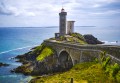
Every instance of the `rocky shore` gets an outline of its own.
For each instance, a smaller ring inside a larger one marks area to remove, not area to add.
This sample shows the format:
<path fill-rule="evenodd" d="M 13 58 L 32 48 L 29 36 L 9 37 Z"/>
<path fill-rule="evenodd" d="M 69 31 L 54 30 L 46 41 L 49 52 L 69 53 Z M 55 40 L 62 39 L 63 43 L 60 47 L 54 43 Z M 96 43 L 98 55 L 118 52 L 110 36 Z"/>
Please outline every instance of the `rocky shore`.
<path fill-rule="evenodd" d="M 0 62 L 0 67 L 5 66 L 9 66 L 9 64 L 4 63 Z"/>

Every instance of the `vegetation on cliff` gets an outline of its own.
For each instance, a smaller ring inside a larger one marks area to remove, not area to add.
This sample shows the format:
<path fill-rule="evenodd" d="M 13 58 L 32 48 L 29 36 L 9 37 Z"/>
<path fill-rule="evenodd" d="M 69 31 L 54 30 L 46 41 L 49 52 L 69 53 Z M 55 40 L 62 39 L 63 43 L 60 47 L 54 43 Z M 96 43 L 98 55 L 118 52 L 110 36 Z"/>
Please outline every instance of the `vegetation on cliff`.
<path fill-rule="evenodd" d="M 41 45 L 34 48 L 29 54 L 34 55 L 36 55 L 36 60 L 38 61 L 42 61 L 47 57 L 54 54 L 54 50 L 49 46 L 46 46 L 43 42 Z"/>
<path fill-rule="evenodd" d="M 54 50 L 53 49 L 49 47 L 45 47 L 41 52 L 36 59 L 38 60 L 36 61 L 42 61 L 47 57 L 54 54 Z"/>
<path fill-rule="evenodd" d="M 57 40 L 59 42 L 63 41 L 71 43 L 76 43 L 83 44 L 87 44 L 86 40 L 84 38 L 81 34 L 77 33 L 71 33 L 73 34 L 62 36 L 58 37 L 60 38 L 54 39 Z M 52 38 L 52 40 L 53 40 L 53 39 Z"/>
<path fill-rule="evenodd" d="M 82 41 L 86 41 L 85 40 L 84 36 L 79 33 L 74 33 L 70 34 L 70 35 L 77 38 Z"/>
<path fill-rule="evenodd" d="M 103 70 L 105 70 L 105 73 L 107 73 L 111 80 L 114 80 L 114 82 L 118 82 L 119 83 L 120 81 L 120 77 L 117 76 L 120 76 L 120 72 L 119 74 L 120 70 L 120 65 L 117 63 L 115 63 L 111 62 L 111 58 L 109 57 L 105 57 L 106 53 L 107 52 L 103 52 L 102 54 L 101 52 L 101 58 L 100 59 Z"/>
<path fill-rule="evenodd" d="M 120 65 L 118 65 L 117 63 L 113 63 L 109 62 L 111 61 L 110 57 L 105 57 L 106 53 L 104 52 L 100 54 L 102 55 L 101 56 L 99 60 L 97 58 L 92 62 L 86 62 L 78 64 L 77 64 L 70 69 L 69 71 L 61 73 L 58 73 L 54 75 L 48 76 L 40 76 L 36 77 L 29 82 L 31 83 L 41 83 L 39 82 L 46 83 L 70 83 L 72 77 L 74 82 L 75 83 L 120 83 Z"/>
<path fill-rule="evenodd" d="M 26 75 L 38 75 L 50 72 L 46 70 L 47 64 L 46 66 L 47 62 L 43 60 L 47 60 L 48 57 L 52 57 L 52 54 L 53 56 L 55 52 L 54 51 L 50 46 L 46 46 L 43 42 L 41 45 L 36 47 L 32 49 L 33 50 L 29 52 L 24 54 L 25 55 L 20 55 L 15 58 L 17 58 L 20 60 L 17 62 L 21 62 L 24 64 L 15 69 L 11 70 L 11 72 L 22 73 Z"/>
<path fill-rule="evenodd" d="M 48 76 L 40 76 L 35 79 L 31 80 L 30 83 L 41 83 L 39 82 L 46 83 L 70 83 L 72 77 L 74 82 L 75 83 L 119 83 L 120 81 L 120 76 L 119 78 L 120 74 L 120 70 L 116 75 L 116 80 L 109 76 L 102 67 L 101 64 L 93 62 L 84 62 L 86 63 L 81 63 L 76 65 L 70 70 L 66 72 L 60 73 L 54 75 Z"/>
<path fill-rule="evenodd" d="M 50 38 L 50 40 L 56 40 L 58 42 L 62 42 L 63 41 L 71 43 L 78 43 L 83 45 L 84 44 L 102 44 L 104 43 L 100 41 L 92 35 L 88 34 L 87 35 L 83 35 L 79 33 L 70 33 L 72 34 L 62 36 L 55 38 Z"/>

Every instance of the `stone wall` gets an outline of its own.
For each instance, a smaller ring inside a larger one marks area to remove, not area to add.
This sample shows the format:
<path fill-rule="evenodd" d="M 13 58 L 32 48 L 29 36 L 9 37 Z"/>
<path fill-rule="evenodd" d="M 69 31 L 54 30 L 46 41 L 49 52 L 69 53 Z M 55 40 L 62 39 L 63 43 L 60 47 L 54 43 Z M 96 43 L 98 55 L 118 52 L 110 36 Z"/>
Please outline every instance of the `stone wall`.
<path fill-rule="evenodd" d="M 100 45 L 79 45 L 73 44 L 63 43 L 59 43 L 55 42 L 45 41 L 46 45 L 50 46 L 54 49 L 56 50 L 58 58 L 59 58 L 59 56 L 62 51 L 66 51 L 68 53 L 72 60 L 73 65 L 77 63 L 89 61 L 91 61 L 95 58 L 99 58 L 100 57 L 100 53 L 103 51 L 106 51 L 108 55 L 109 53 L 110 57 L 112 57 L 113 60 L 119 63 L 120 63 L 120 55 L 119 57 L 120 53 L 120 47 L 118 46 L 114 46 Z"/>

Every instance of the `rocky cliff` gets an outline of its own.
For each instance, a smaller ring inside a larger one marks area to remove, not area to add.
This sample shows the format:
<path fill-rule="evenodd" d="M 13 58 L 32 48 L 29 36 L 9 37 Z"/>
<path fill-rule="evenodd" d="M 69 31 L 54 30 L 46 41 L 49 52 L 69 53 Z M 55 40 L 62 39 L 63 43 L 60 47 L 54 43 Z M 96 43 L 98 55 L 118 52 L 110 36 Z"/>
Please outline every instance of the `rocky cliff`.
<path fill-rule="evenodd" d="M 41 45 L 36 47 L 32 49 L 31 50 L 30 52 L 23 54 L 25 55 L 20 55 L 16 57 L 18 60 L 19 63 L 20 61 L 23 65 L 18 67 L 18 68 L 11 70 L 11 72 L 22 73 L 26 75 L 38 75 L 49 74 L 51 73 L 64 71 L 68 70 L 72 67 L 70 64 L 69 68 L 67 65 L 64 65 L 60 64 L 58 57 L 55 50 L 52 48 L 48 46 L 46 46 L 44 42 Z M 61 41 L 72 42 L 83 44 L 87 44 L 87 42 L 91 44 L 97 44 L 101 42 L 99 41 L 94 37 L 90 35 L 86 35 L 82 36 L 83 35 L 76 33 L 72 33 L 74 34 L 68 35 L 70 36 L 60 37 L 59 41 L 58 39 L 57 42 Z M 52 38 L 52 39 L 49 40 L 56 40 Z"/>
<path fill-rule="evenodd" d="M 50 47 L 46 46 L 44 43 L 40 45 L 41 46 L 36 47 L 29 52 L 24 54 L 25 55 L 20 55 L 15 58 L 19 59 L 18 62 L 22 62 L 23 64 L 23 65 L 18 67 L 18 68 L 12 70 L 11 72 L 20 73 L 22 73 L 26 75 L 37 75 L 50 74 L 55 72 L 59 72 L 68 70 L 68 69 L 67 67 L 63 67 L 63 66 L 59 64 L 59 61 L 57 56 L 55 50 Z"/>

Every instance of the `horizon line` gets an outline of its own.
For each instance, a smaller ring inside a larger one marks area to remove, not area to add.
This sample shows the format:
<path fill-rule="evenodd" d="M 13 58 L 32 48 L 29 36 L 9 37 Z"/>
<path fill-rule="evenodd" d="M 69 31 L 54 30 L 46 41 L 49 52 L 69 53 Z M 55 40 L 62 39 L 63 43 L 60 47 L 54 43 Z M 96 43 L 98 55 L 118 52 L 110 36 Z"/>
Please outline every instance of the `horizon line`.
<path fill-rule="evenodd" d="M 49 28 L 58 27 L 60 26 L 0 26 L 0 28 Z M 80 25 L 74 27 L 97 27 L 93 25 L 88 26 L 90 25 L 87 26 L 83 25 L 79 26 Z"/>

